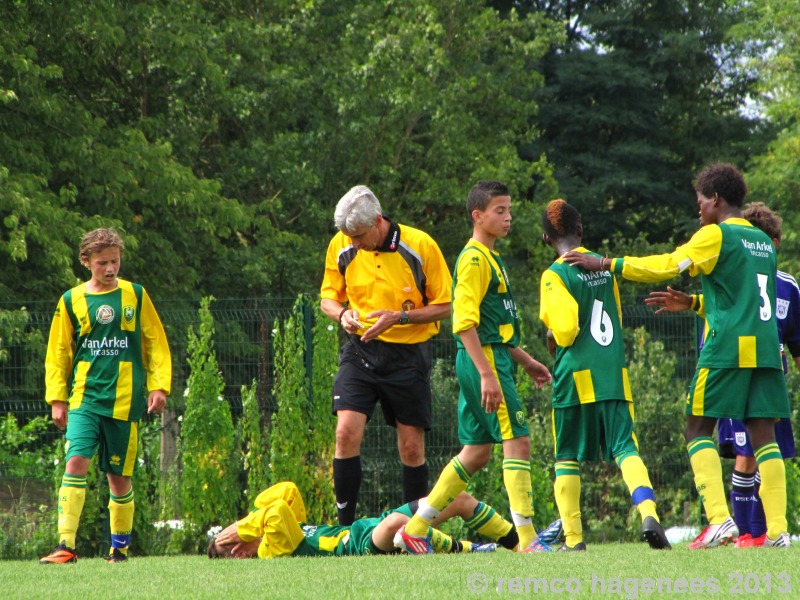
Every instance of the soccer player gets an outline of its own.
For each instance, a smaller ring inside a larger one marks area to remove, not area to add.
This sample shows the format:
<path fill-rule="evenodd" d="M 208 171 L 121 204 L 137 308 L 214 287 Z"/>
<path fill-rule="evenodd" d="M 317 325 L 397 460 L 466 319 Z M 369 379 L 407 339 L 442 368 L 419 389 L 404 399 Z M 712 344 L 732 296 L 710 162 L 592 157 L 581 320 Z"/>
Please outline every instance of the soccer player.
<path fill-rule="evenodd" d="M 307 516 L 302 497 L 296 485 L 291 482 L 282 482 L 260 493 L 254 502 L 255 508 L 251 513 L 227 527 L 217 536 L 209 542 L 207 554 L 209 558 L 276 558 L 286 556 L 335 556 L 384 554 L 396 552 L 392 542 L 393 535 L 403 523 L 407 522 L 418 504 L 416 500 L 395 509 L 384 512 L 380 517 L 359 519 L 347 526 L 319 525 L 307 523 Z M 512 525 L 505 521 L 491 508 L 465 493 L 461 493 L 446 511 L 442 512 L 436 520 L 435 525 L 455 516 L 460 516 L 468 526 L 488 535 L 502 528 L 503 522 L 509 531 Z M 495 552 L 497 543 L 476 543 L 456 540 L 437 530 L 434 539 L 436 551 L 445 553 L 480 552 Z"/>
<path fill-rule="evenodd" d="M 766 538 L 766 522 L 759 491 L 760 478 L 756 469 L 756 462 L 746 426 L 742 421 L 735 419 L 719 419 L 717 427 L 721 457 L 735 459 L 730 496 L 733 509 L 733 517 L 739 530 L 739 536 L 734 544 L 738 548 L 762 546 Z M 777 274 L 777 291 L 776 314 L 784 375 L 789 371 L 785 348 L 789 349 L 796 364 L 800 369 L 800 290 L 793 276 L 779 270 Z M 652 292 L 645 302 L 651 306 L 658 307 L 656 313 L 695 309 L 699 316 L 705 317 L 703 295 L 689 295 L 668 287 L 666 292 Z M 769 236 L 777 251 L 782 235 L 782 218 L 762 203 L 756 202 L 745 206 L 742 216 Z M 784 418 L 775 422 L 775 436 L 783 459 L 796 457 L 796 451 L 790 419 Z"/>
<path fill-rule="evenodd" d="M 614 458 L 642 519 L 643 538 L 655 549 L 671 549 L 657 514 L 654 492 L 645 466 L 638 453 L 638 443 L 633 432 L 634 410 L 624 350 L 619 293 L 615 277 L 606 270 L 595 273 L 572 267 L 559 258 L 542 274 L 540 290 L 540 317 L 556 345 L 553 372 L 553 429 L 555 437 L 555 496 L 566 538 L 561 550 L 586 550 L 582 533 L 580 502 L 580 462 L 599 460 L 601 447 L 605 461 Z M 549 203 L 542 216 L 543 238 L 560 255 L 572 250 L 588 254 L 599 264 L 601 256 L 581 246 L 583 228 L 579 211 L 559 198 Z M 545 552 L 553 549 L 540 541 L 530 551 Z"/>
<path fill-rule="evenodd" d="M 335 209 L 334 222 L 339 231 L 329 243 L 321 292 L 321 310 L 344 329 L 349 338 L 339 354 L 339 367 L 333 385 L 333 412 L 337 417 L 333 478 L 340 526 L 353 523 L 362 477 L 360 450 L 366 424 L 380 401 L 386 423 L 396 428 L 402 471 L 403 502 L 408 502 L 424 496 L 428 493 L 428 470 L 424 449 L 424 435 L 431 427 L 432 412 L 430 382 L 431 361 L 429 339 L 439 332 L 439 321 L 450 313 L 451 276 L 442 253 L 433 239 L 424 232 L 389 220 L 382 212 L 381 205 L 371 190 L 365 186 L 355 186 L 340 199 Z"/>
<path fill-rule="evenodd" d="M 109 509 L 112 546 L 106 560 L 113 563 L 126 561 L 134 518 L 134 494 L 131 483 L 138 447 L 138 424 L 145 409 L 150 413 L 162 413 L 171 385 L 171 356 L 162 324 L 148 294 L 142 286 L 118 278 L 124 244 L 115 230 L 102 228 L 85 234 L 80 245 L 80 260 L 92 275 L 88 281 L 64 293 L 59 300 L 52 323 L 46 357 L 46 402 L 51 405 L 53 422 L 60 429 L 66 429 L 66 466 L 58 496 L 58 522 L 59 544 L 50 555 L 40 558 L 42 564 L 75 563 L 78 557 L 75 541 L 86 492 L 86 478 L 92 457 L 99 451 L 99 466 L 107 475 L 110 491 Z M 145 401 L 145 389 L 150 391 Z"/>
<path fill-rule="evenodd" d="M 568 262 L 591 271 L 611 271 L 631 280 L 646 282 L 665 281 L 688 269 L 690 275 L 701 277 L 708 332 L 687 397 L 685 439 L 697 489 L 710 523 L 690 545 L 691 549 L 710 548 L 734 542 L 739 530 L 729 512 L 725 496 L 720 458 L 712 436 L 718 418 L 736 418 L 746 423 L 762 480 L 761 493 L 767 524 L 766 546 L 789 547 L 790 539 L 787 531 L 785 467 L 774 434 L 774 419 L 789 417 L 789 402 L 780 354 L 776 321 L 776 278 L 777 266 L 775 246 L 766 234 L 741 217 L 747 188 L 741 173 L 731 165 L 717 162 L 699 172 L 694 185 L 698 203 L 701 227 L 688 242 L 668 254 L 645 257 L 598 258 L 573 250 L 562 257 Z"/>
<path fill-rule="evenodd" d="M 430 527 L 436 518 L 468 485 L 471 477 L 489 461 L 493 444 L 503 444 L 503 476 L 515 529 L 509 532 L 510 539 L 501 542 L 506 548 L 513 544 L 525 549 L 537 537 L 532 521 L 533 515 L 529 432 L 524 411 L 515 387 L 515 363 L 519 363 L 539 387 L 551 381 L 550 371 L 520 347 L 519 317 L 504 265 L 494 246 L 496 239 L 507 236 L 511 223 L 511 197 L 505 184 L 495 181 L 480 181 L 469 191 L 466 206 L 473 224 L 473 235 L 457 258 L 453 286 L 452 327 L 457 340 L 456 373 L 460 388 L 458 411 L 459 439 L 464 446 L 444 469 L 426 501 L 421 502 L 415 516 L 395 536 L 395 545 L 415 554 L 432 553 Z"/>

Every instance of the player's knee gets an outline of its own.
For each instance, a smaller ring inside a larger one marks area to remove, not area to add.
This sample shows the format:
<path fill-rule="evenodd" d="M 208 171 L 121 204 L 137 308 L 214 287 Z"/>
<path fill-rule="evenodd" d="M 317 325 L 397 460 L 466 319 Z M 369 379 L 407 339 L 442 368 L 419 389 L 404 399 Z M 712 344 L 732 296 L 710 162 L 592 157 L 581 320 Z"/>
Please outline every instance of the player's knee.
<path fill-rule="evenodd" d="M 421 466 L 425 461 L 424 447 L 420 444 L 413 442 L 404 442 L 399 444 L 399 452 L 402 464 L 410 466 Z"/>

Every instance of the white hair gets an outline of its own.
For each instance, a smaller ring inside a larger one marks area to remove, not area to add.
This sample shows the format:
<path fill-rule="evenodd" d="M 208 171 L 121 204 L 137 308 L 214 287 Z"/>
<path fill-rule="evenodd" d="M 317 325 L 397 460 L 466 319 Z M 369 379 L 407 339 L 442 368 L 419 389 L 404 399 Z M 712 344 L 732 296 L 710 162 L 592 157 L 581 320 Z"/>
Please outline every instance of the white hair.
<path fill-rule="evenodd" d="M 345 233 L 352 232 L 364 226 L 373 226 L 382 212 L 380 203 L 372 191 L 367 186 L 359 185 L 350 189 L 338 202 L 334 214 L 334 222 L 337 229 Z"/>

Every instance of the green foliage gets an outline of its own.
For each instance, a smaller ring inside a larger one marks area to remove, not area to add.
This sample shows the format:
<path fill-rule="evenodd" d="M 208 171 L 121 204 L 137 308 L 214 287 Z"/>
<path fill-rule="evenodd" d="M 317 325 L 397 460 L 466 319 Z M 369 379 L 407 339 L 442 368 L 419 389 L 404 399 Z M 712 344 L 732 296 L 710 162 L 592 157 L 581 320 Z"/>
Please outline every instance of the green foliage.
<path fill-rule="evenodd" d="M 242 467 L 247 476 L 247 488 L 245 492 L 246 501 L 248 506 L 252 505 L 258 494 L 269 485 L 270 480 L 269 465 L 266 458 L 269 454 L 269 429 L 258 401 L 257 385 L 254 380 L 250 387 L 242 386 L 241 394 L 243 409 L 243 413 L 238 425 L 243 446 L 242 451 Z"/>
<path fill-rule="evenodd" d="M 697 500 L 691 467 L 688 460 L 683 434 L 686 421 L 685 402 L 689 381 L 680 378 L 676 372 L 677 359 L 674 353 L 666 351 L 663 342 L 656 340 L 641 326 L 633 331 L 631 359 L 629 363 L 629 378 L 634 401 L 636 426 L 635 431 L 639 444 L 640 454 L 648 469 L 651 481 L 654 487 L 660 517 L 666 524 L 685 524 L 685 513 L 692 514 Z"/>
<path fill-rule="evenodd" d="M 632 238 L 641 230 L 652 242 L 663 242 L 693 227 L 697 212 L 691 186 L 693 174 L 709 160 L 727 160 L 741 165 L 764 147 L 770 132 L 759 115 L 742 110 L 752 86 L 754 71 L 740 68 L 758 49 L 744 40 L 734 40 L 728 32 L 743 20 L 741 4 L 720 0 L 699 3 L 674 0 L 640 3 L 624 0 L 559 1 L 522 3 L 533 11 L 541 11 L 563 24 L 566 43 L 555 45 L 537 68 L 544 74 L 545 86 L 535 95 L 540 107 L 536 122 L 543 134 L 523 150 L 533 158 L 545 152 L 559 186 L 559 195 L 578 207 L 588 227 L 585 240 L 588 247 L 598 247 L 605 238 Z M 712 137 L 718 142 L 711 154 L 703 141 Z"/>
<path fill-rule="evenodd" d="M 25 559 L 49 552 L 54 544 L 52 539 L 55 526 L 54 512 L 50 508 L 52 486 L 46 484 L 53 471 L 53 448 L 42 447 L 40 436 L 48 427 L 48 421 L 43 417 L 34 418 L 21 427 L 13 414 L 0 418 L 0 477 L 3 487 L 0 493 L 0 559 Z"/>
<path fill-rule="evenodd" d="M 275 356 L 275 393 L 279 411 L 273 416 L 270 444 L 271 483 L 288 480 L 296 483 L 302 493 L 311 522 L 328 522 L 333 516 L 334 500 L 333 496 L 331 466 L 335 440 L 335 421 L 330 413 L 329 394 L 332 373 L 336 370 L 335 354 L 336 332 L 319 310 L 315 311 L 316 323 L 312 332 L 307 329 L 311 312 L 307 297 L 302 296 L 296 301 L 293 314 L 282 323 L 276 323 L 274 340 Z M 320 383 L 313 399 L 309 397 L 309 382 L 305 350 L 308 333 L 313 335 L 312 380 Z"/>
<path fill-rule="evenodd" d="M 182 509 L 186 531 L 198 536 L 212 525 L 233 521 L 237 516 L 240 493 L 238 486 L 238 462 L 235 447 L 236 438 L 229 405 L 222 396 L 224 384 L 218 368 L 213 342 L 214 321 L 209 308 L 213 298 L 205 298 L 201 303 L 197 333 L 193 328 L 189 331 L 187 358 L 190 370 L 187 382 L 186 405 L 181 431 L 181 457 L 183 469 L 181 480 Z"/>

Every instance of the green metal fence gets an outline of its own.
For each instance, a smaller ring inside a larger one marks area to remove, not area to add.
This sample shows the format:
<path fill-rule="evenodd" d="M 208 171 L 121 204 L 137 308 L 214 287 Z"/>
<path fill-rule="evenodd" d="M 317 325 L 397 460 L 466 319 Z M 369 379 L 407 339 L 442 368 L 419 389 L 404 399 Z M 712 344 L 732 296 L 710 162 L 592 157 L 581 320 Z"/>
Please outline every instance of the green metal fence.
<path fill-rule="evenodd" d="M 277 408 L 272 394 L 273 372 L 272 332 L 276 321 L 287 317 L 293 309 L 295 298 L 260 298 L 256 299 L 219 299 L 211 305 L 216 327 L 215 348 L 219 366 L 225 382 L 225 398 L 230 403 L 234 419 L 241 415 L 240 387 L 257 381 L 262 408 L 272 412 Z M 17 340 L 4 341 L 5 360 L 0 360 L 0 418 L 12 413 L 21 424 L 36 416 L 50 414 L 44 400 L 44 358 L 47 336 L 54 305 L 38 302 L 26 304 L 27 322 L 23 332 L 17 332 Z M 432 431 L 426 438 L 426 448 L 431 474 L 431 484 L 444 465 L 459 449 L 456 416 L 457 390 L 453 376 L 454 343 L 449 331 L 449 322 L 444 321 L 442 334 L 433 339 L 434 372 L 433 377 L 434 422 Z M 361 496 L 361 510 L 371 514 L 400 503 L 401 465 L 397 456 L 395 431 L 384 424 L 379 408 L 367 428 L 362 448 L 362 457 L 365 473 Z M 623 319 L 628 329 L 643 326 L 678 358 L 676 385 L 681 386 L 691 377 L 696 359 L 697 318 L 688 313 L 657 316 L 643 305 L 642 296 L 632 296 L 625 301 Z M 186 362 L 187 330 L 198 322 L 199 302 L 176 301 L 154 299 L 155 303 L 167 331 L 173 358 L 173 398 L 182 395 L 188 373 Z M 677 472 L 685 473 L 688 466 L 683 452 L 679 461 L 650 472 L 655 486 L 668 485 Z M 550 418 L 545 391 L 534 399 L 529 399 L 529 409 L 541 412 L 542 424 Z M 648 439 L 647 444 L 654 449 L 675 445 L 673 432 L 665 435 L 670 439 Z M 587 489 L 586 506 L 590 512 L 593 504 L 604 502 L 603 493 Z M 40 437 L 43 446 L 62 435 L 53 426 Z M 10 477 L 5 465 L 0 464 L 0 489 L 5 487 L 3 479 Z M 21 307 L 0 304 L 0 310 L 16 310 Z M 311 311 L 304 316 L 310 324 Z M 0 509 L 4 499 L 0 491 Z M 532 435 L 546 435 L 541 430 Z"/>

